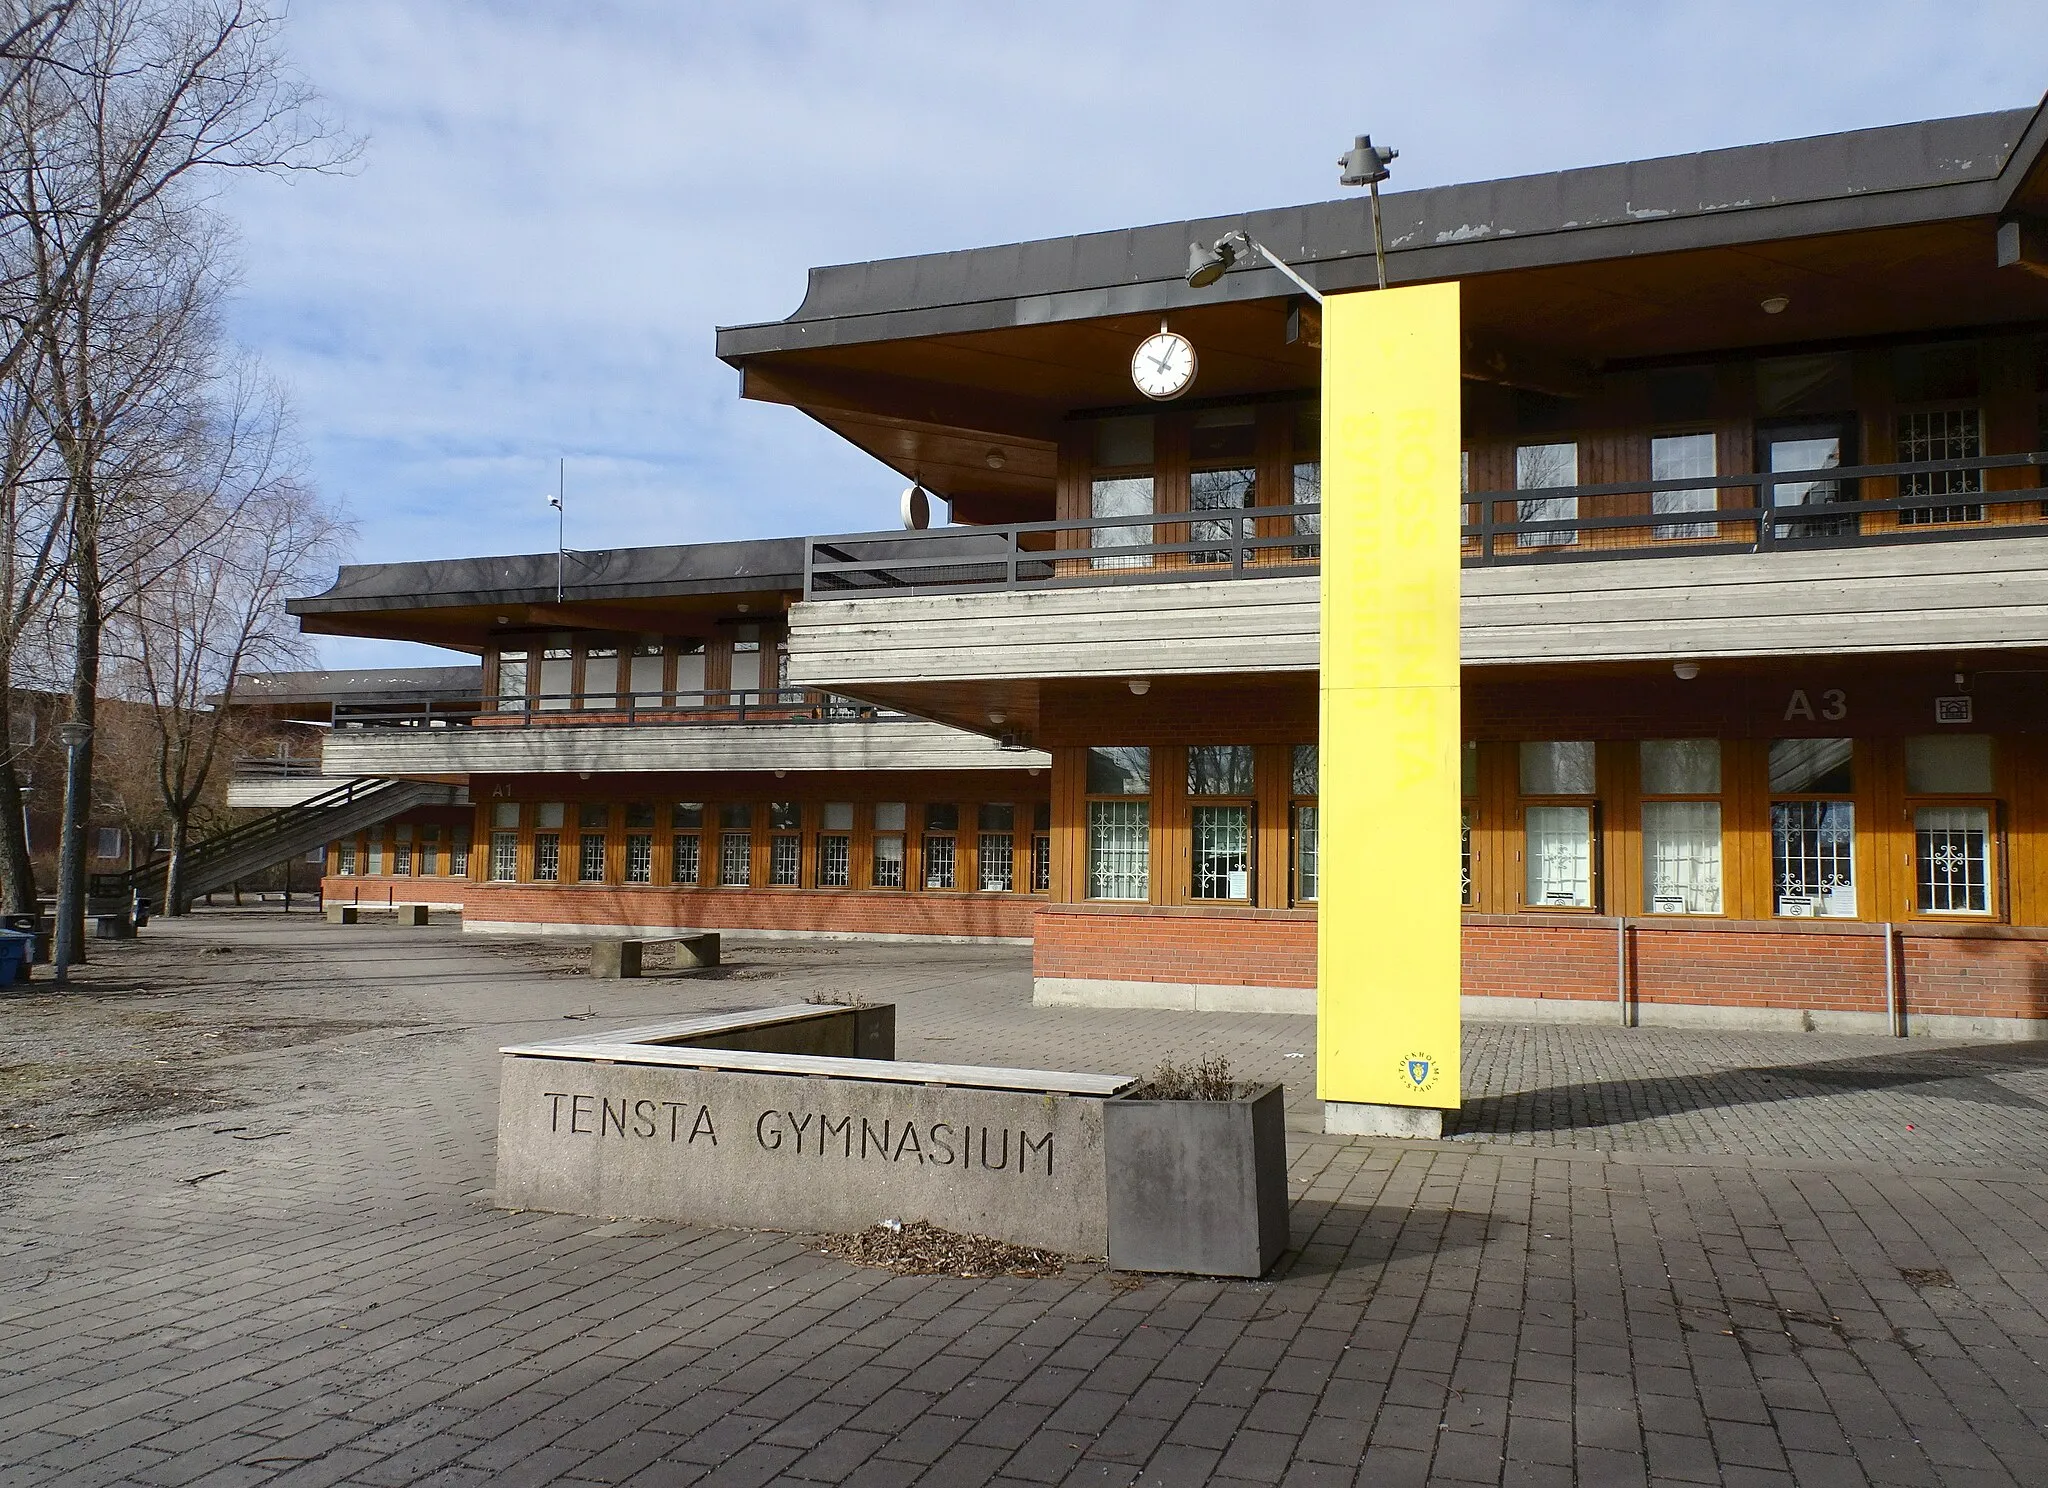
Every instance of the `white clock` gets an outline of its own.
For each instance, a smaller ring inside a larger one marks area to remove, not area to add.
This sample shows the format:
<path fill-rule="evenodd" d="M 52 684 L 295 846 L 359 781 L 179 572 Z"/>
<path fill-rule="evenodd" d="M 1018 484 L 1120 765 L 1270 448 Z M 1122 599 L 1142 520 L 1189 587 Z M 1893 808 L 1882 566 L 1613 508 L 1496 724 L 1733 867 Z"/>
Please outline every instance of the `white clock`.
<path fill-rule="evenodd" d="M 1193 382 L 1197 371 L 1197 356 L 1187 337 L 1167 330 L 1163 328 L 1140 343 L 1132 356 L 1132 379 L 1137 390 L 1154 401 L 1170 400 L 1183 394 Z"/>

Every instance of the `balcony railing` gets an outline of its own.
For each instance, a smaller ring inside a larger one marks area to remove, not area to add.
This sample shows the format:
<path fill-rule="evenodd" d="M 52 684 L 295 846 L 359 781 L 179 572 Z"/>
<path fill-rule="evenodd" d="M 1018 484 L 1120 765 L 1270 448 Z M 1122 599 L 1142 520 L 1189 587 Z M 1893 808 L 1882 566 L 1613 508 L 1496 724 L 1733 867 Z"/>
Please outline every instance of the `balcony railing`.
<path fill-rule="evenodd" d="M 905 715 L 824 692 L 807 689 L 724 689 L 665 693 L 589 693 L 507 694 L 444 700 L 428 699 L 393 705 L 337 706 L 333 723 L 337 729 L 395 728 L 422 729 L 563 726 L 625 726 L 658 724 L 858 722 Z"/>
<path fill-rule="evenodd" d="M 239 780 L 306 779 L 318 777 L 323 773 L 320 758 L 301 758 L 274 756 L 237 757 L 233 763 L 232 777 Z"/>
<path fill-rule="evenodd" d="M 1809 549 L 2048 533 L 2048 492 L 2041 483 L 2048 452 L 1722 476 L 1702 476 L 1470 494 L 1462 501 L 1461 556 L 1471 566 Z M 838 599 L 933 591 L 962 593 L 1113 584 L 1275 577 L 1318 571 L 1321 507 L 1293 505 L 1007 524 L 923 533 L 887 532 L 807 539 L 805 598 Z"/>

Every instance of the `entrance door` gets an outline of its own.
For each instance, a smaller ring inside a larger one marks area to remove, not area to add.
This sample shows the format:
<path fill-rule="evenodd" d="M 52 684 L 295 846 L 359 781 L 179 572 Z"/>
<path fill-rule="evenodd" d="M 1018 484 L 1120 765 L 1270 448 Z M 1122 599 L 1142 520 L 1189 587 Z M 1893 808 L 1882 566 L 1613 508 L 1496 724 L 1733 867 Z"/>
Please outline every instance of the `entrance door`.
<path fill-rule="evenodd" d="M 1758 425 L 1756 440 L 1758 467 L 1761 473 L 1822 471 L 1856 464 L 1856 422 L 1852 415 Z M 1810 477 L 1765 485 L 1762 505 L 1780 511 L 1799 509 L 1802 515 L 1781 517 L 1763 525 L 1759 535 L 1766 540 L 1814 538 L 1854 535 L 1859 528 L 1854 514 L 1808 514 L 1812 509 L 1857 499 L 1857 482 Z"/>

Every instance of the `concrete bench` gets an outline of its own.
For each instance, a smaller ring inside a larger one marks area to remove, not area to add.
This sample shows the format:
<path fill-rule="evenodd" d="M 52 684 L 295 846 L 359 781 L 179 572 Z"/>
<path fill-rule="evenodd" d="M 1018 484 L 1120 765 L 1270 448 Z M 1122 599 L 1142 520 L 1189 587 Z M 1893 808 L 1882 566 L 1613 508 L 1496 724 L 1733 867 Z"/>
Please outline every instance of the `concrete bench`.
<path fill-rule="evenodd" d="M 328 904 L 325 908 L 325 917 L 328 923 L 336 925 L 353 925 L 358 923 L 360 918 L 359 907 L 353 904 Z"/>
<path fill-rule="evenodd" d="M 94 916 L 94 937 L 101 940 L 132 940 L 136 938 L 135 920 L 130 912 L 100 914 Z"/>
<path fill-rule="evenodd" d="M 425 903 L 400 903 L 387 904 L 327 904 L 325 911 L 328 922 L 334 924 L 358 924 L 364 914 L 392 914 L 397 924 L 404 926 L 426 926 L 430 924 L 430 906 Z"/>
<path fill-rule="evenodd" d="M 643 975 L 644 953 L 648 946 L 673 944 L 677 947 L 676 960 L 678 968 L 691 969 L 717 966 L 720 960 L 720 935 L 716 932 L 699 932 L 684 935 L 596 941 L 591 947 L 590 976 L 599 979 L 637 978 Z"/>

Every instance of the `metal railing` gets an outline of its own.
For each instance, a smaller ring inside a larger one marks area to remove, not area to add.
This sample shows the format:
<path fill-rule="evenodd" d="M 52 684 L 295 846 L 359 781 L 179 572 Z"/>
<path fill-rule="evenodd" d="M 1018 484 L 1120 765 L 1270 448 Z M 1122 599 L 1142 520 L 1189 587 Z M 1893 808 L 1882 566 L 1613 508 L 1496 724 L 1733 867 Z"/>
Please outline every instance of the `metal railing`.
<path fill-rule="evenodd" d="M 1085 520 L 1012 523 L 926 533 L 884 532 L 811 538 L 805 542 L 805 598 L 840 598 L 938 588 L 960 593 L 1115 583 L 1281 576 L 1316 571 L 1320 555 L 1320 506 L 1306 504 L 1096 517 Z"/>
<path fill-rule="evenodd" d="M 233 761 L 232 774 L 236 780 L 316 778 L 323 774 L 319 757 L 303 758 L 272 756 L 253 757 L 238 757 Z"/>
<path fill-rule="evenodd" d="M 606 726 L 666 723 L 786 722 L 791 723 L 866 721 L 903 714 L 821 691 L 794 689 L 713 689 L 677 692 L 515 693 L 447 700 L 427 699 L 402 705 L 337 705 L 333 721 L 336 729 L 391 728 L 431 729 L 554 726 Z"/>
<path fill-rule="evenodd" d="M 2023 535 L 2048 531 L 2047 451 L 1982 457 L 1471 493 L 1462 497 L 1461 553 L 1467 565 L 1492 565 L 1626 557 L 1683 556 Z M 1144 514 L 909 533 L 899 531 L 811 538 L 805 544 L 804 598 L 843 599 L 936 590 L 965 593 L 1112 584 L 1275 577 L 1318 571 L 1321 507 L 1313 504 Z"/>

